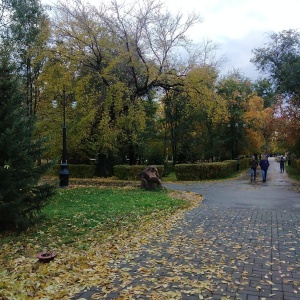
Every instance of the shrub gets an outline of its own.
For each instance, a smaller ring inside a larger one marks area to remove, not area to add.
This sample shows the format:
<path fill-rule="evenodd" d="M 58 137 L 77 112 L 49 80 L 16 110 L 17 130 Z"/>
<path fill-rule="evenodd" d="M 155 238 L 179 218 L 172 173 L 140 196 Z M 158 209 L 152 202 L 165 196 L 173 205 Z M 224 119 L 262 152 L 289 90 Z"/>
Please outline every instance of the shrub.
<path fill-rule="evenodd" d="M 175 173 L 178 180 L 187 180 L 191 181 L 202 180 L 215 179 L 228 177 L 236 171 L 237 162 L 235 161 L 229 161 L 209 163 L 193 164 L 180 164 L 175 166 Z"/>
<path fill-rule="evenodd" d="M 250 167 L 249 166 L 250 159 L 246 157 L 245 157 L 241 159 L 240 160 L 240 170 L 244 170 Z"/>
<path fill-rule="evenodd" d="M 115 165 L 114 168 L 114 175 L 117 179 L 122 180 L 139 180 L 140 178 L 139 174 L 148 166 L 142 165 Z M 156 167 L 157 167 L 159 173 L 159 177 L 161 177 L 163 173 L 164 169 L 165 168 L 161 165 L 157 165 Z"/>
<path fill-rule="evenodd" d="M 174 166 L 172 161 L 167 161 L 169 162 L 164 162 L 164 168 L 162 176 L 167 176 L 172 172 L 174 172 Z"/>
<path fill-rule="evenodd" d="M 296 169 L 297 173 L 299 173 L 300 175 L 300 160 L 292 160 L 292 167 Z"/>

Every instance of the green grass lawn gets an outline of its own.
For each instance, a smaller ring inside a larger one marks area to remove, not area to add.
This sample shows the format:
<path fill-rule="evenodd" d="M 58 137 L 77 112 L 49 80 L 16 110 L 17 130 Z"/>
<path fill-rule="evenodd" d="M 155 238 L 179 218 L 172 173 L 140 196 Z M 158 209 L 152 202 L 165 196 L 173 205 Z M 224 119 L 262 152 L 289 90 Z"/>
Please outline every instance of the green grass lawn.
<path fill-rule="evenodd" d="M 86 242 L 93 234 L 98 236 L 105 235 L 110 232 L 123 228 L 136 227 L 143 218 L 171 213 L 178 209 L 188 207 L 188 202 L 180 199 L 175 199 L 169 196 L 167 191 L 163 190 L 155 191 L 146 191 L 139 188 L 116 188 L 78 187 L 77 188 L 57 189 L 56 195 L 52 197 L 50 203 L 43 211 L 36 225 L 31 227 L 26 231 L 19 234 L 8 232 L 0 235 L 1 239 L 0 245 L 7 243 L 12 244 L 25 243 L 33 243 L 38 246 L 42 250 L 48 248 L 56 248 L 61 245 L 70 244 L 83 248 L 88 246 Z"/>
<path fill-rule="evenodd" d="M 293 180 L 300 181 L 300 176 L 296 169 L 297 168 L 295 168 L 291 166 L 286 166 L 286 172 L 288 173 L 289 177 L 291 177 Z"/>

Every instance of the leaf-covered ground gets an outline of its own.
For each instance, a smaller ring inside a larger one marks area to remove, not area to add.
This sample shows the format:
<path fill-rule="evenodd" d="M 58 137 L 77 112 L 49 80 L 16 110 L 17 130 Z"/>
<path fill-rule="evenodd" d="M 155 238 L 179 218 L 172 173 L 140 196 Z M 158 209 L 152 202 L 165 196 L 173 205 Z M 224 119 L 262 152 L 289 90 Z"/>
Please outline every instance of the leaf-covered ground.
<path fill-rule="evenodd" d="M 164 300 L 175 299 L 202 299 L 223 300 L 227 299 L 242 300 L 299 300 L 300 284 L 299 242 L 299 220 L 297 215 L 289 212 L 281 212 L 258 210 L 218 208 L 204 205 L 187 213 L 187 217 L 183 219 L 172 219 L 172 230 L 163 226 L 150 235 L 150 243 L 146 240 L 132 240 L 127 244 L 115 249 L 116 255 L 109 263 L 110 268 L 105 278 L 98 281 L 99 288 L 92 289 L 93 293 L 90 299 L 160 299 Z M 76 299 L 86 299 L 87 294 L 77 295 Z"/>
<path fill-rule="evenodd" d="M 141 251 L 141 246 L 154 239 L 163 237 L 184 214 L 184 210 L 181 210 L 168 216 L 162 215 L 158 212 L 142 218 L 139 227 L 120 227 L 114 234 L 110 233 L 105 234 L 96 232 L 92 230 L 85 236 L 85 240 L 76 242 L 84 245 L 62 243 L 54 240 L 57 238 L 55 230 L 48 232 L 53 241 L 51 250 L 55 251 L 57 255 L 54 260 L 49 263 L 40 263 L 35 255 L 41 250 L 36 238 L 24 241 L 20 240 L 15 243 L 3 243 L 1 248 L 0 261 L 0 299 L 45 299 L 69 299 L 75 294 L 84 289 L 99 285 L 103 286 L 102 294 L 114 289 L 114 281 L 118 272 L 113 266 L 114 263 L 127 260 Z M 173 198 L 185 199 L 195 205 L 202 200 L 202 196 L 191 193 L 177 193 L 172 194 Z M 59 245 L 55 248 L 55 241 Z M 126 283 L 125 277 L 122 283 Z M 125 271 L 121 269 L 120 274 Z"/>
<path fill-rule="evenodd" d="M 273 211 L 221 208 L 200 205 L 202 197 L 196 194 L 175 192 L 171 197 L 189 200 L 194 210 L 181 210 L 167 216 L 156 213 L 142 219 L 138 228 L 123 227 L 113 234 L 101 235 L 94 231 L 81 243 L 90 245 L 65 245 L 53 250 L 59 254 L 50 264 L 40 264 L 35 257 L 38 246 L 33 242 L 26 244 L 20 242 L 14 245 L 6 244 L 3 251 L 11 253 L 12 260 L 4 262 L 1 254 L 0 293 L 9 299 L 86 299 L 85 291 L 90 291 L 90 299 L 151 299 L 167 300 L 172 299 L 253 300 L 295 300 L 299 298 L 300 288 L 300 265 L 299 261 L 300 227 L 299 216 L 287 211 Z"/>

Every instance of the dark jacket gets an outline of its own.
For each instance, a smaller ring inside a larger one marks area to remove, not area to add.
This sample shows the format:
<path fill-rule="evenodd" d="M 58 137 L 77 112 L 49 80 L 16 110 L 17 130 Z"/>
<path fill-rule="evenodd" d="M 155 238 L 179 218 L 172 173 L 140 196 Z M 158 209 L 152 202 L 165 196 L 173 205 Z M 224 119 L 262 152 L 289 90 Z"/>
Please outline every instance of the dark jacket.
<path fill-rule="evenodd" d="M 250 163 L 250 168 L 253 169 L 257 168 L 258 164 L 257 160 L 251 160 Z"/>
<path fill-rule="evenodd" d="M 267 170 L 268 170 L 269 165 L 269 161 L 267 159 L 264 159 L 260 160 L 260 165 L 261 169 L 266 171 Z"/>

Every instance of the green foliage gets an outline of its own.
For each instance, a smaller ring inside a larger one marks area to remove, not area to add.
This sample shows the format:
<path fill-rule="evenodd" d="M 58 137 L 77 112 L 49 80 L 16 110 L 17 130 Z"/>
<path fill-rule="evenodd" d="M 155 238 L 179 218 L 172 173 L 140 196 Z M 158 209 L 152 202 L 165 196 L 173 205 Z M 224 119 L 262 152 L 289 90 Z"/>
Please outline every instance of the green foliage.
<path fill-rule="evenodd" d="M 212 179 L 225 178 L 229 176 L 235 172 L 237 167 L 237 161 L 225 161 L 223 162 L 208 163 L 194 164 L 179 164 L 175 166 L 175 173 L 178 180 L 188 181 L 207 180 Z"/>
<path fill-rule="evenodd" d="M 140 179 L 140 175 L 139 174 L 148 166 L 142 165 L 115 165 L 114 168 L 114 175 L 117 179 L 124 180 L 138 180 Z M 164 167 L 163 165 L 156 165 L 160 177 L 161 177 L 163 173 Z"/>
<path fill-rule="evenodd" d="M 50 34 L 49 21 L 44 11 L 40 0 L 11 0 L 11 4 L 9 17 L 10 19 L 7 25 L 7 29 L 8 35 L 5 31 L 5 38 L 11 46 L 12 54 L 17 65 L 19 73 L 22 78 L 23 83 L 23 87 L 25 91 L 28 114 L 34 115 L 37 111 L 38 103 L 40 102 L 39 77 L 42 72 L 47 50 L 47 42 Z"/>
<path fill-rule="evenodd" d="M 165 161 L 164 164 L 163 177 L 167 176 L 171 173 L 175 174 L 174 173 L 174 167 L 173 162 L 169 161 Z"/>
<path fill-rule="evenodd" d="M 291 29 L 287 30 L 284 30 L 278 33 L 271 33 L 269 36 L 269 40 L 265 45 L 265 47 L 257 48 L 252 51 L 254 56 L 251 60 L 260 71 L 267 73 L 275 86 L 277 92 L 299 97 L 300 93 L 299 77 L 300 79 L 299 66 L 300 58 L 299 54 L 300 46 L 300 33 L 296 30 Z"/>
<path fill-rule="evenodd" d="M 164 155 L 163 144 L 161 140 L 156 140 L 158 141 L 153 141 L 148 143 L 148 148 L 144 150 L 145 159 L 146 159 L 148 164 L 151 165 L 159 165 L 164 164 L 165 159 Z"/>
<path fill-rule="evenodd" d="M 248 168 L 249 168 L 249 163 L 250 159 L 246 157 L 242 158 L 240 160 L 240 170 L 244 170 Z"/>
<path fill-rule="evenodd" d="M 231 173 L 228 174 L 231 175 L 233 171 L 234 172 L 237 171 L 237 165 L 238 161 L 236 160 L 224 160 L 226 161 L 222 161 L 229 164 L 229 166 Z M 247 167 L 249 167 L 249 163 L 248 161 Z M 241 159 L 240 162 L 238 163 L 241 163 Z M 243 164 L 244 166 L 244 163 Z"/>
<path fill-rule="evenodd" d="M 41 144 L 33 139 L 34 121 L 32 117 L 28 116 L 23 95 L 19 91 L 20 84 L 17 76 L 13 75 L 13 71 L 10 65 L 7 53 L 2 49 L 0 60 L 0 154 L 0 223 L 2 228 L 7 227 L 12 225 L 16 227 L 25 226 L 27 222 L 33 218 L 47 202 L 48 196 L 51 195 L 52 187 L 44 186 L 37 185 L 41 175 L 45 170 L 47 166 L 41 167 L 35 167 L 36 161 L 40 154 L 41 150 Z"/>
<path fill-rule="evenodd" d="M 76 165 L 72 164 L 68 164 L 68 169 L 70 173 L 70 177 L 75 178 L 93 178 L 95 175 L 96 169 L 96 165 L 84 165 L 80 164 Z M 47 172 L 47 175 L 56 176 L 58 176 L 61 166 L 60 165 L 56 165 Z"/>
<path fill-rule="evenodd" d="M 249 141 L 247 129 L 249 126 L 246 119 L 247 112 L 249 109 L 249 102 L 253 95 L 253 88 L 251 80 L 241 75 L 238 71 L 234 71 L 228 75 L 223 77 L 219 82 L 217 86 L 217 93 L 226 100 L 226 107 L 228 115 L 228 118 L 225 123 L 222 119 L 219 123 L 220 135 L 218 148 L 224 153 L 231 151 L 230 159 L 236 159 L 241 153 L 245 153 L 249 146 Z M 227 153 L 227 158 L 229 158 Z"/>
<path fill-rule="evenodd" d="M 266 78 L 259 78 L 253 85 L 254 91 L 256 92 L 259 97 L 263 98 L 264 102 L 264 108 L 266 108 L 272 106 L 276 101 L 274 86 L 272 85 L 271 81 Z"/>
<path fill-rule="evenodd" d="M 286 171 L 291 178 L 297 181 L 300 181 L 300 160 L 292 160 L 291 163 L 291 165 L 286 166 Z"/>
<path fill-rule="evenodd" d="M 177 179 L 180 180 L 185 180 L 196 181 L 200 179 L 200 175 L 201 169 L 199 164 L 177 164 L 174 169 L 176 176 Z M 204 164 L 203 167 L 204 169 Z"/>
<path fill-rule="evenodd" d="M 293 169 L 294 168 L 299 175 L 300 173 L 300 161 L 299 159 L 295 159 L 291 161 L 291 165 Z"/>

